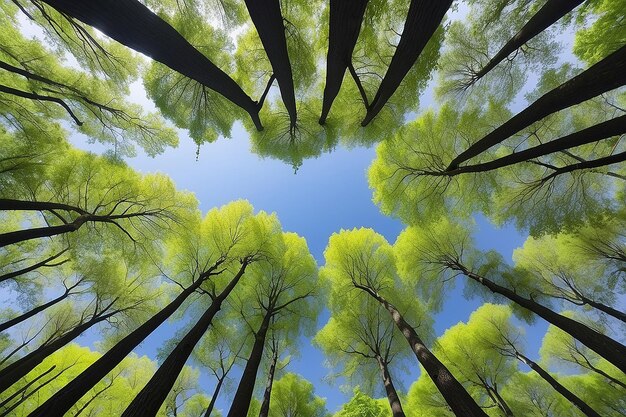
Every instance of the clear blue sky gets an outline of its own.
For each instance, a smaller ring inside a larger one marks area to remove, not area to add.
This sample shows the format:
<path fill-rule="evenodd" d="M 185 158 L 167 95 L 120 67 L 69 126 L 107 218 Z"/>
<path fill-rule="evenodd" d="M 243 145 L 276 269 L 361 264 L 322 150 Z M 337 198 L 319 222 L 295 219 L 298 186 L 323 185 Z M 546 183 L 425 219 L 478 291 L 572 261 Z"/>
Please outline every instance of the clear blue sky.
<path fill-rule="evenodd" d="M 366 171 L 374 157 L 374 149 L 360 148 L 349 150 L 339 148 L 333 152 L 305 162 L 295 175 L 292 167 L 282 162 L 267 158 L 263 159 L 251 153 L 247 133 L 237 125 L 231 139 L 222 139 L 201 148 L 199 160 L 195 160 L 196 146 L 182 131 L 181 144 L 177 149 L 169 149 L 162 155 L 155 158 L 140 156 L 128 160 L 129 165 L 142 172 L 164 172 L 175 181 L 178 188 L 193 191 L 200 202 L 203 212 L 236 199 L 247 199 L 254 205 L 255 209 L 276 212 L 285 230 L 295 232 L 306 238 L 310 249 L 320 265 L 323 264 L 323 251 L 331 234 L 340 230 L 363 226 L 373 228 L 393 243 L 404 226 L 399 221 L 382 215 L 371 200 L 371 191 L 367 185 Z M 339 391 L 339 381 L 332 386 L 323 379 L 329 371 L 323 367 L 324 358 L 320 351 L 311 346 L 309 341 L 301 337 L 301 356 L 293 359 L 287 370 L 301 374 L 315 385 L 317 395 L 325 397 L 330 411 L 336 411 L 350 397 Z M 512 228 L 497 230 L 483 218 L 478 218 L 477 244 L 483 249 L 497 248 L 509 260 L 513 249 L 523 243 L 523 238 Z M 461 321 L 466 321 L 470 313 L 481 304 L 480 300 L 464 300 L 461 285 L 448 295 L 444 310 L 436 316 L 435 327 L 437 335 L 441 335 L 445 329 Z M 152 335 L 137 352 L 154 358 L 156 350 L 164 340 L 172 335 L 173 326 L 165 325 Z M 410 374 L 396 375 L 406 390 L 419 373 L 417 363 Z M 226 412 L 230 404 L 226 396 L 221 396 L 217 406 Z M 212 389 L 212 382 L 206 375 L 201 381 L 209 393 Z M 536 351 L 540 342 L 538 338 L 529 344 L 532 351 Z M 321 328 L 328 316 L 325 312 L 318 321 Z M 95 149 L 93 145 L 81 145 L 87 149 Z M 256 381 L 261 387 L 265 381 Z"/>

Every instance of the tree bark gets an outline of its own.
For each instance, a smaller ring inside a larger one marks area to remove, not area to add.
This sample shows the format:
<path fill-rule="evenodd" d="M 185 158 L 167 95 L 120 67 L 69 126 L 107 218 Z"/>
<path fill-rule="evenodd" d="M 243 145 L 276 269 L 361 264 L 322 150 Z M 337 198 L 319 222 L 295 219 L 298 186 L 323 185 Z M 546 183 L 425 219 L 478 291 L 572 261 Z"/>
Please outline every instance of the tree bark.
<path fill-rule="evenodd" d="M 113 369 L 135 348 L 174 313 L 190 295 L 194 293 L 209 276 L 222 264 L 224 260 L 219 260 L 193 283 L 193 284 L 183 291 L 170 303 L 155 315 L 121 340 L 101 357 L 31 413 L 28 417 L 63 417 L 71 407 Z"/>
<path fill-rule="evenodd" d="M 488 63 L 473 75 L 470 85 L 475 83 L 483 77 L 511 54 L 540 33 L 559 20 L 566 14 L 582 3 L 585 0 L 548 0 L 531 18 L 494 56 Z"/>
<path fill-rule="evenodd" d="M 56 367 L 56 365 L 52 365 L 49 369 L 42 373 L 26 384 L 21 388 L 12 394 L 1 402 L 0 403 L 0 409 L 4 408 L 8 404 L 16 397 L 21 393 L 26 391 L 26 390 L 40 379 L 44 377 L 49 373 L 53 371 Z"/>
<path fill-rule="evenodd" d="M 268 417 L 269 415 L 270 402 L 271 398 L 271 393 L 273 385 L 276 366 L 278 358 L 278 352 L 279 351 L 275 350 L 272 356 L 272 360 L 269 371 L 268 378 L 259 414 L 259 417 Z"/>
<path fill-rule="evenodd" d="M 388 311 L 397 327 L 405 337 L 417 359 L 427 372 L 449 406 L 456 416 L 463 417 L 472 417 L 476 416 L 487 417 L 487 415 L 446 367 L 425 345 L 412 326 L 410 326 L 396 308 L 383 297 L 372 289 L 355 283 L 355 287 L 364 291 L 377 300 Z"/>
<path fill-rule="evenodd" d="M 0 324 L 0 333 L 18 324 L 39 313 L 56 304 L 60 302 L 68 297 L 70 293 L 69 291 L 65 291 L 62 295 L 46 303 L 32 309 L 27 312 L 5 322 Z"/>
<path fill-rule="evenodd" d="M 6 246 L 24 241 L 46 237 L 50 237 L 62 234 L 73 232 L 77 230 L 87 221 L 87 216 L 81 215 L 71 222 L 62 225 L 42 227 L 16 231 L 0 234 L 0 248 Z"/>
<path fill-rule="evenodd" d="M 399 86 L 406 75 L 413 66 L 426 45 L 440 24 L 453 0 L 411 0 L 403 31 L 388 69 L 385 75 L 361 125 L 366 126 L 380 111 Z"/>
<path fill-rule="evenodd" d="M 67 262 L 67 260 L 59 262 L 53 265 L 48 265 L 48 263 L 58 258 L 68 250 L 67 248 L 41 261 L 22 269 L 1 275 L 0 278 L 0 283 L 5 281 L 27 273 L 37 269 L 41 267 L 53 266 L 57 266 Z M 2 331 L 1 326 L 0 331 Z"/>
<path fill-rule="evenodd" d="M 487 386 L 486 388 L 490 394 L 489 394 L 506 417 L 515 417 L 510 407 L 506 401 L 502 397 L 496 387 Z"/>
<path fill-rule="evenodd" d="M 204 417 L 210 417 L 210 416 L 215 405 L 217 399 L 225 378 L 225 375 L 223 378 L 219 379 L 217 384 L 215 388 L 210 402 L 206 411 L 204 415 Z"/>
<path fill-rule="evenodd" d="M 249 262 L 245 260 L 237 273 L 223 290 L 213 299 L 211 304 L 196 323 L 176 346 L 157 370 L 153 376 L 125 410 L 121 417 L 150 416 L 155 416 L 162 405 L 197 343 L 207 331 L 214 317 L 219 311 L 223 302 L 235 287 L 242 277 Z"/>
<path fill-rule="evenodd" d="M 36 349 L 25 356 L 12 363 L 0 371 L 0 393 L 4 392 L 5 390 L 25 376 L 50 355 L 63 347 L 87 330 L 96 324 L 106 320 L 118 312 L 117 310 L 109 313 L 99 315 L 79 325 L 67 332 L 57 339 Z"/>
<path fill-rule="evenodd" d="M 340 90 L 346 70 L 351 62 L 353 53 L 359 34 L 368 0 L 330 0 L 329 13 L 329 41 L 328 45 L 326 79 L 323 95 L 322 109 L 319 124 L 324 125 L 333 102 Z"/>
<path fill-rule="evenodd" d="M 584 401 L 561 384 L 539 365 L 519 352 L 515 352 L 516 356 L 519 360 L 527 365 L 556 390 L 561 395 L 568 400 L 584 414 L 589 417 L 601 417 L 601 415 L 594 410 L 586 403 Z"/>
<path fill-rule="evenodd" d="M 380 356 L 377 356 L 377 362 L 378 362 L 386 393 L 390 406 L 393 417 L 405 417 L 399 397 L 395 388 L 390 374 L 388 370 L 387 363 L 384 362 Z"/>
<path fill-rule="evenodd" d="M 255 339 L 252 350 L 242 374 L 241 378 L 230 409 L 228 413 L 227 417 L 241 417 L 247 415 L 249 408 L 259 367 L 262 359 L 265 342 L 270 323 L 270 320 L 273 313 L 271 306 L 267 311 L 259 328 L 255 335 Z"/>
<path fill-rule="evenodd" d="M 574 320 L 559 314 L 540 304 L 530 299 L 523 297 L 511 290 L 501 286 L 481 276 L 467 270 L 464 266 L 460 264 L 453 268 L 463 273 L 464 275 L 486 287 L 494 293 L 500 294 L 524 308 L 536 314 L 573 337 L 578 340 L 621 370 L 626 373 L 626 347 L 614 340 Z"/>
<path fill-rule="evenodd" d="M 137 0 L 120 0 L 112 1 L 84 0 L 79 2 L 71 0 L 43 0 L 48 4 L 59 11 L 98 29 L 108 36 L 124 45 L 149 57 L 217 92 L 247 112 L 259 131 L 262 127 L 258 114 L 259 109 L 257 105 L 241 88 L 237 83 L 194 47 L 170 25 Z"/>
<path fill-rule="evenodd" d="M 451 161 L 447 170 L 452 171 L 458 168 L 460 164 L 474 157 L 505 140 L 516 133 L 547 116 L 565 108 L 572 106 L 619 87 L 626 83 L 626 46 L 624 46 L 591 67 L 552 90 L 542 96 L 522 111 L 472 145 Z"/>
<path fill-rule="evenodd" d="M 442 171 L 440 175 L 453 176 L 465 173 L 485 172 L 512 165 L 542 156 L 579 146 L 626 133 L 626 115 L 615 118 L 540 145 L 487 162 L 478 164 L 461 166 L 453 170 Z"/>
<path fill-rule="evenodd" d="M 613 308 L 605 304 L 597 302 L 588 298 L 583 296 L 581 298 L 584 303 L 597 309 L 621 321 L 626 323 L 626 313 Z"/>
<path fill-rule="evenodd" d="M 297 115 L 294 86 L 292 70 L 289 58 L 285 33 L 285 29 L 281 12 L 279 0 L 246 0 L 245 3 L 252 21 L 256 29 L 272 67 L 273 74 L 278 82 L 283 102 L 289 115 L 291 127 L 296 127 Z"/>

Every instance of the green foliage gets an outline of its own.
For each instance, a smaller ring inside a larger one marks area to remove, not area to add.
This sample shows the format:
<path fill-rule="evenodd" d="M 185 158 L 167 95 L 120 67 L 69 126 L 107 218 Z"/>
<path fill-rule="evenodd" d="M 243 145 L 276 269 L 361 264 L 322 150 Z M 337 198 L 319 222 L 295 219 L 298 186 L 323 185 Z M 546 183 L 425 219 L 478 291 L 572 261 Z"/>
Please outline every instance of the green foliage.
<path fill-rule="evenodd" d="M 269 415 L 273 417 L 290 417 L 294 416 L 311 417 L 325 417 L 329 416 L 325 406 L 325 400 L 314 395 L 314 388 L 311 383 L 300 376 L 292 373 L 287 373 L 281 378 L 275 381 L 272 389 Z"/>
<path fill-rule="evenodd" d="M 355 388 L 354 395 L 350 400 L 350 401 L 343 405 L 342 409 L 336 413 L 335 413 L 333 417 L 386 417 L 391 415 L 391 412 L 386 404 L 384 399 L 380 400 L 374 399 L 366 395 L 357 388 Z"/>

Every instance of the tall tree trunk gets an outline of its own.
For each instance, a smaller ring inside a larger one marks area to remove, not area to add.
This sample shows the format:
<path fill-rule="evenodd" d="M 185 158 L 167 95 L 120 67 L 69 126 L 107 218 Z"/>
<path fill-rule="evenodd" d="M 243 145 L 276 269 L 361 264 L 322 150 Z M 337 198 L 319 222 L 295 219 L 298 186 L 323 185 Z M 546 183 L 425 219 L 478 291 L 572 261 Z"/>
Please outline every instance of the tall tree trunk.
<path fill-rule="evenodd" d="M 279 0 L 246 0 L 245 3 L 252 21 L 256 29 L 272 67 L 273 74 L 278 82 L 282 99 L 290 118 L 290 126 L 296 127 L 297 117 L 295 95 L 292 70 L 289 58 L 285 33 L 285 29 L 281 12 Z"/>
<path fill-rule="evenodd" d="M 219 311 L 223 302 L 235 287 L 245 272 L 248 262 L 244 261 L 237 273 L 223 290 L 213 299 L 211 304 L 196 323 L 170 353 L 153 376 L 125 410 L 121 417 L 150 416 L 155 416 L 162 405 L 197 343 L 207 331 L 214 317 Z"/>
<path fill-rule="evenodd" d="M 69 291 L 65 291 L 62 295 L 46 303 L 32 309 L 14 318 L 0 324 L 0 333 L 18 324 L 39 313 L 56 304 L 65 299 L 69 296 Z"/>
<path fill-rule="evenodd" d="M 210 417 L 212 410 L 213 410 L 217 399 L 225 378 L 225 376 L 224 376 L 220 379 L 218 379 L 218 383 L 217 383 L 212 396 L 210 402 L 204 415 L 204 417 Z"/>
<path fill-rule="evenodd" d="M 278 358 L 278 351 L 279 350 L 275 349 L 272 356 L 272 361 L 270 365 L 266 387 L 264 392 L 263 399 L 259 413 L 259 417 L 268 417 L 269 413 L 271 394 L 273 385 L 276 366 Z"/>
<path fill-rule="evenodd" d="M 78 207 L 63 203 L 51 202 L 34 201 L 11 199 L 0 199 L 0 211 L 50 211 L 55 210 L 73 212 L 80 214 L 88 214 L 88 212 Z"/>
<path fill-rule="evenodd" d="M 63 417 L 71 407 L 113 369 L 135 348 L 174 313 L 190 295 L 194 293 L 209 276 L 222 264 L 224 260 L 219 260 L 193 283 L 164 308 L 136 329 L 121 340 L 102 356 L 61 389 L 32 412 L 28 417 Z"/>
<path fill-rule="evenodd" d="M 461 166 L 454 170 L 441 171 L 441 175 L 453 176 L 464 173 L 481 172 L 485 172 L 508 166 L 542 156 L 579 146 L 626 133 L 626 116 L 621 116 L 579 131 L 534 147 L 517 152 L 511 154 L 488 162 L 478 164 Z"/>
<path fill-rule="evenodd" d="M 319 121 L 320 125 L 324 125 L 333 102 L 340 90 L 346 70 L 352 60 L 352 54 L 358 38 L 368 0 L 330 0 L 329 11 L 329 38 L 327 58 L 327 67 L 321 114 Z"/>
<path fill-rule="evenodd" d="M 404 417 L 405 415 L 398 395 L 393 383 L 390 373 L 389 374 L 387 363 L 379 356 L 377 356 L 377 362 L 378 362 L 386 393 L 390 406 L 393 417 Z"/>
<path fill-rule="evenodd" d="M 81 215 L 71 222 L 62 225 L 41 227 L 22 230 L 5 233 L 0 234 L 0 248 L 6 246 L 24 241 L 45 237 L 50 237 L 62 234 L 73 232 L 77 230 L 87 221 L 87 216 Z"/>
<path fill-rule="evenodd" d="M 613 308 L 605 304 L 597 302 L 588 298 L 583 296 L 582 301 L 586 304 L 599 310 L 621 321 L 626 323 L 626 313 Z"/>
<path fill-rule="evenodd" d="M 370 288 L 354 283 L 355 287 L 364 291 L 377 300 L 390 313 L 391 317 L 399 330 L 405 337 L 420 364 L 422 365 L 449 406 L 456 416 L 471 417 L 487 417 L 487 415 L 446 367 L 425 345 L 412 326 L 407 323 L 397 309 L 382 296 Z"/>
<path fill-rule="evenodd" d="M 49 267 L 61 265 L 69 260 L 67 259 L 52 264 L 48 264 L 58 258 L 66 252 L 69 248 L 66 248 L 61 251 L 41 261 L 19 270 L 4 274 L 0 276 L 0 283 L 5 281 L 22 275 L 42 267 Z"/>
<path fill-rule="evenodd" d="M 32 391 L 24 395 L 15 403 L 3 410 L 4 411 L 0 416 L 1 417 L 10 416 L 12 411 L 24 402 L 30 397 L 37 393 L 38 391 L 50 383 L 57 378 L 68 369 L 73 365 L 69 365 L 71 366 L 65 368 L 61 370 L 50 378 L 43 382 L 39 385 Z M 42 375 L 44 375 L 48 373 L 53 368 L 51 368 Z"/>
<path fill-rule="evenodd" d="M 93 318 L 79 325 L 67 332 L 57 339 L 36 349 L 25 356 L 12 363 L 0 371 L 0 393 L 3 392 L 30 372 L 46 358 L 72 341 L 94 325 L 108 319 L 118 312 L 114 311 Z"/>
<path fill-rule="evenodd" d="M 397 89 L 406 75 L 413 66 L 426 45 L 440 24 L 453 0 L 411 0 L 407 16 L 401 37 L 386 73 L 361 125 L 366 126 L 380 111 Z"/>
<path fill-rule="evenodd" d="M 53 371 L 56 367 L 56 365 L 52 365 L 49 369 L 42 373 L 26 384 L 18 390 L 17 390 L 12 394 L 1 402 L 0 403 L 0 409 L 5 407 L 15 398 L 20 394 L 28 390 L 28 388 L 34 384 L 40 379 L 44 377 L 49 373 Z"/>
<path fill-rule="evenodd" d="M 507 417 L 515 417 L 510 407 L 506 401 L 502 397 L 496 387 L 486 386 L 487 389 L 490 395 L 498 407 L 503 413 Z"/>
<path fill-rule="evenodd" d="M 153 59 L 217 92 L 247 112 L 259 131 L 263 129 L 258 115 L 259 107 L 241 88 L 237 83 L 194 47 L 166 22 L 137 0 L 117 0 L 113 2 L 94 0 L 75 1 L 71 0 L 43 0 L 48 4 L 59 11 L 98 29 L 111 38 Z"/>
<path fill-rule="evenodd" d="M 513 291 L 470 271 L 461 264 L 457 264 L 453 269 L 457 270 L 469 278 L 488 288 L 492 292 L 502 295 L 522 307 L 536 314 L 568 334 L 575 338 L 624 372 L 626 373 L 626 347 L 605 335 L 598 332 L 581 323 L 557 313 L 542 305 L 532 300 L 521 296 Z"/>
<path fill-rule="evenodd" d="M 561 395 L 568 400 L 584 414 L 589 417 L 601 417 L 601 415 L 594 410 L 584 401 L 561 384 L 539 365 L 519 352 L 516 352 L 516 356 L 519 360 L 527 365 L 556 390 Z"/>
<path fill-rule="evenodd" d="M 255 339 L 252 350 L 245 367 L 227 417 L 241 417 L 247 415 L 252 397 L 257 374 L 263 355 L 264 346 L 271 319 L 273 312 L 271 306 L 267 311 L 259 328 L 255 335 Z"/>
<path fill-rule="evenodd" d="M 452 171 L 458 168 L 460 164 L 498 144 L 525 128 L 547 116 L 565 108 L 575 105 L 626 84 L 626 45 L 625 45 L 588 69 L 545 94 L 519 113 L 472 145 L 451 161 L 447 170 Z"/>
<path fill-rule="evenodd" d="M 473 74 L 472 78 L 468 86 L 475 83 L 483 77 L 511 54 L 540 33 L 559 20 L 566 14 L 585 1 L 583 0 L 548 0 L 531 18 L 496 54 L 485 66 Z"/>

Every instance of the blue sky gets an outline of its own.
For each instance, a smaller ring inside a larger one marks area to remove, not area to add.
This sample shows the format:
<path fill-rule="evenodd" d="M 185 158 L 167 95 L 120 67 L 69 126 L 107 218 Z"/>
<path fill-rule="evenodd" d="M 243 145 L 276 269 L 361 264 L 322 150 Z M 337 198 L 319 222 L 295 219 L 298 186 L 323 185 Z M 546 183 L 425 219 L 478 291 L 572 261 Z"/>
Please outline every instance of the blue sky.
<path fill-rule="evenodd" d="M 202 146 L 199 158 L 196 162 L 196 146 L 182 131 L 180 146 L 154 158 L 141 155 L 126 161 L 140 172 L 162 172 L 168 174 L 175 182 L 178 188 L 192 191 L 196 194 L 203 212 L 236 199 L 248 199 L 259 210 L 277 213 L 284 230 L 295 232 L 306 238 L 310 249 L 320 265 L 323 265 L 323 252 L 331 233 L 356 227 L 371 227 L 393 243 L 404 226 L 397 220 L 382 215 L 371 199 L 372 195 L 367 183 L 366 172 L 375 155 L 374 148 L 337 149 L 305 162 L 295 175 L 292 166 L 276 160 L 260 157 L 251 153 L 248 135 L 240 126 L 235 126 L 231 139 L 222 139 Z M 326 397 L 329 411 L 337 411 L 350 397 L 339 390 L 340 380 L 331 385 L 324 378 L 329 372 L 324 366 L 324 357 L 306 338 L 300 338 L 300 356 L 293 359 L 286 371 L 299 373 L 315 385 L 317 396 Z M 485 249 L 497 248 L 509 260 L 514 248 L 521 245 L 524 239 L 510 226 L 498 231 L 485 219 L 479 216 L 476 238 L 478 246 Z M 482 303 L 479 299 L 464 300 L 461 280 L 458 285 L 448 296 L 443 311 L 435 317 L 435 330 L 438 336 L 447 328 L 461 321 L 466 321 L 470 313 Z M 172 335 L 174 328 L 170 325 L 164 325 L 143 344 L 137 353 L 154 357 L 156 350 L 164 340 Z M 418 367 L 416 363 L 409 374 L 396 375 L 406 390 L 418 375 Z M 543 331 L 538 330 L 538 334 L 529 341 L 530 352 L 535 356 Z M 229 398 L 222 396 L 216 405 L 225 413 L 229 407 Z M 212 390 L 213 383 L 206 375 L 200 381 L 209 394 Z M 87 149 L 99 149 L 97 145 L 86 145 L 76 138 L 75 143 Z M 323 325 L 329 316 L 326 312 L 320 317 L 319 326 Z M 257 385 L 263 386 L 265 381 L 257 381 Z M 141 93 L 134 88 L 134 95 Z"/>

